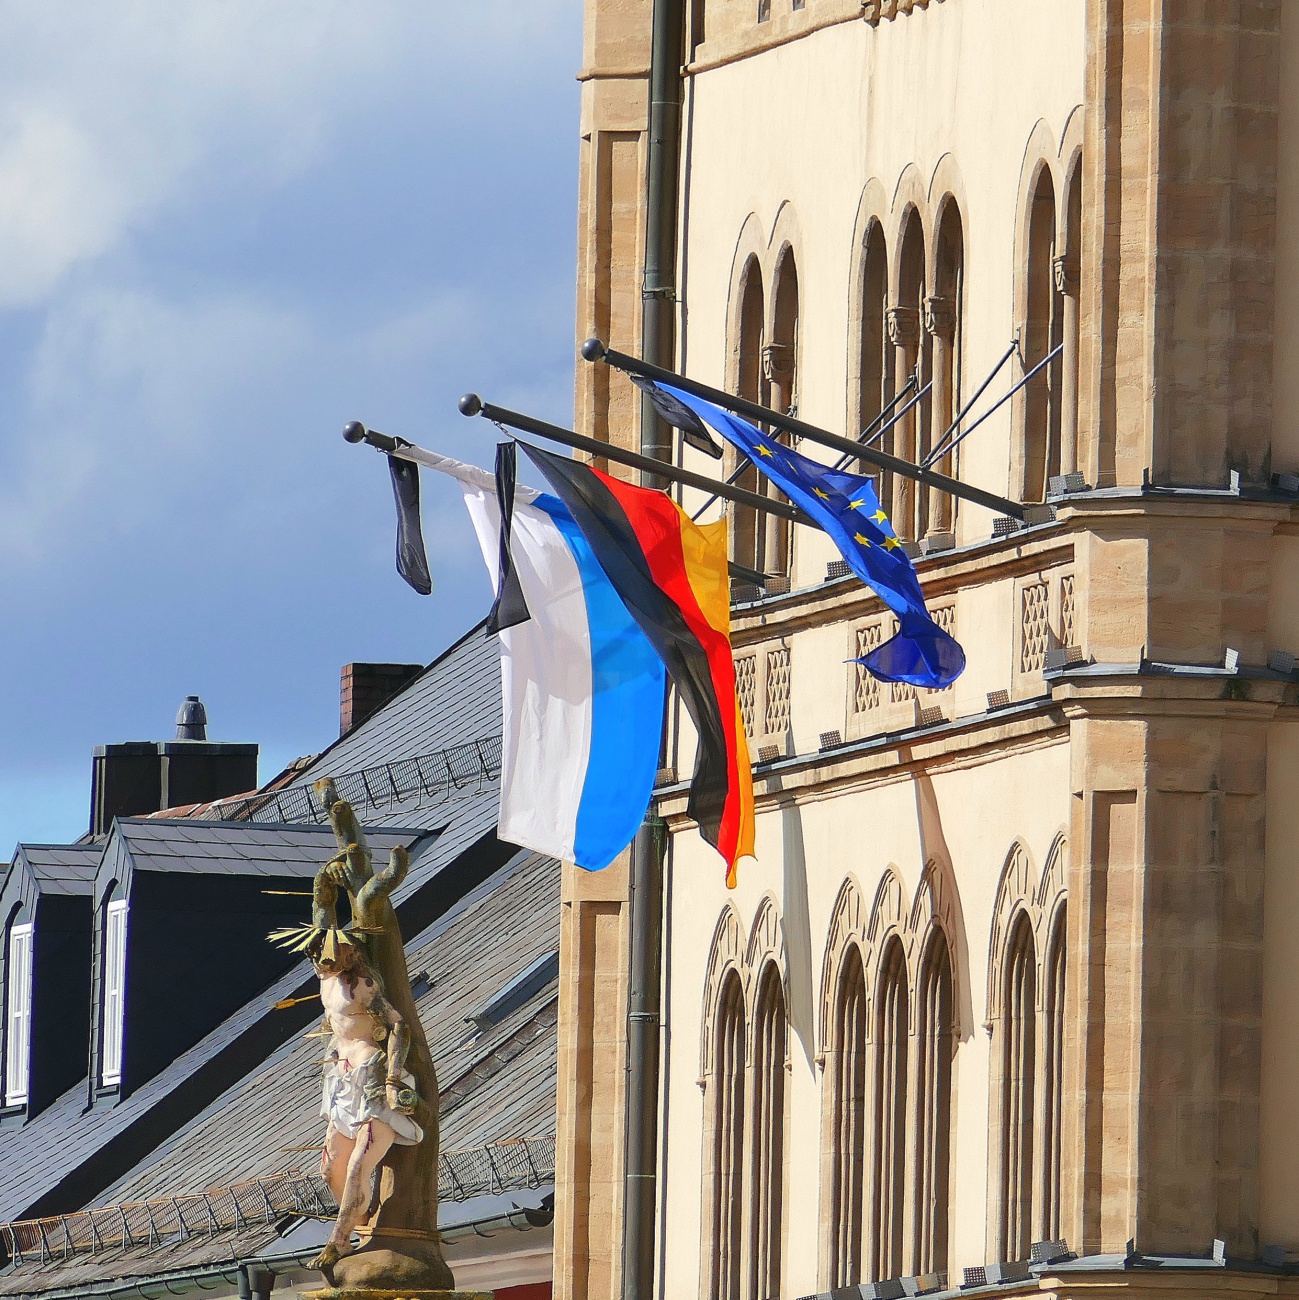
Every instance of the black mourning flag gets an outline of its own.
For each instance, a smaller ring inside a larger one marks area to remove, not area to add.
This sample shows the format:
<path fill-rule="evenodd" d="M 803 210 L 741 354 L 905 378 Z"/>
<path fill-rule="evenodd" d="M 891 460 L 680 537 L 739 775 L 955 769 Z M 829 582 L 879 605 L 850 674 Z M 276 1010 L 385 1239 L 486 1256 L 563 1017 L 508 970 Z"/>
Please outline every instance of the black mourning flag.
<path fill-rule="evenodd" d="M 531 618 L 511 553 L 511 537 L 517 467 L 515 442 L 510 441 L 497 444 L 495 467 L 497 497 L 501 522 L 497 595 L 488 617 L 486 630 L 489 636 L 527 621 Z"/>
<path fill-rule="evenodd" d="M 425 552 L 420 515 L 420 503 L 419 466 L 412 462 L 389 454 L 388 459 L 398 518 L 396 550 L 396 565 L 399 573 L 419 594 L 428 595 L 432 592 L 432 581 Z"/>
<path fill-rule="evenodd" d="M 658 387 L 653 381 L 641 376 L 633 374 L 628 376 L 632 383 L 648 395 L 656 411 L 667 424 L 678 429 L 689 445 L 715 459 L 721 459 L 723 451 L 699 416 L 672 394 Z"/>

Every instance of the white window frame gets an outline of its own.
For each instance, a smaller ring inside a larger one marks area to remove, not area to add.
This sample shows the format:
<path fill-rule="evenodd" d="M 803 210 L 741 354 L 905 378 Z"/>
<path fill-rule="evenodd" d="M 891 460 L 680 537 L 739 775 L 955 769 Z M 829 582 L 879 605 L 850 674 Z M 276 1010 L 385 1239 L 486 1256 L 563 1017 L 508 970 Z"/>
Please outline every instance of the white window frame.
<path fill-rule="evenodd" d="M 7 1107 L 26 1103 L 28 1096 L 30 1065 L 34 924 L 29 922 L 10 926 L 6 957 L 5 1058 L 4 1103 Z"/>
<path fill-rule="evenodd" d="M 100 1079 L 103 1086 L 117 1085 L 121 1083 L 125 1000 L 126 935 L 128 905 L 126 900 L 109 901 L 105 911 L 101 1051 Z"/>

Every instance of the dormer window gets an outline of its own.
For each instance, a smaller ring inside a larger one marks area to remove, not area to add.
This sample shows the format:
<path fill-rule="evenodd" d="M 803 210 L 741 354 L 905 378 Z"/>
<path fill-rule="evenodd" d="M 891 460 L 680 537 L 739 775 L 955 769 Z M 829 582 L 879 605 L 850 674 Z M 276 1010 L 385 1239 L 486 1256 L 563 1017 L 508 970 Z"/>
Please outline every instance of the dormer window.
<path fill-rule="evenodd" d="M 9 1106 L 25 1105 L 28 1095 L 31 1029 L 33 923 L 11 925 L 9 934 L 7 964 L 5 1031 L 5 1072 L 4 1105 Z"/>
<path fill-rule="evenodd" d="M 101 1084 L 107 1088 L 121 1083 L 125 989 L 127 900 L 110 901 L 106 907 L 104 927 L 103 1018 L 101 1065 Z"/>

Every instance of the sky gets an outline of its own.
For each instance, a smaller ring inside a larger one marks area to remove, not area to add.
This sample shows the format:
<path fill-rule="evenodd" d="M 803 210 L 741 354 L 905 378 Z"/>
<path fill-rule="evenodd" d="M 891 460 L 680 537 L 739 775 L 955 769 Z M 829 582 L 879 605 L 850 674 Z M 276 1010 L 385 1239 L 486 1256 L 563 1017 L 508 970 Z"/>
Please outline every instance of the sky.
<path fill-rule="evenodd" d="M 424 525 L 435 591 L 421 598 L 394 573 L 394 509 L 384 458 L 339 436 L 351 419 L 457 457 L 490 465 L 494 429 L 455 412 L 461 392 L 572 424 L 580 0 L 218 0 L 178 5 L 174 0 L 0 0 L 0 861 L 16 842 L 67 842 L 87 830 L 92 747 L 101 743 L 172 738 L 177 705 L 189 693 L 204 699 L 211 739 L 261 744 L 261 779 L 337 737 L 339 668 L 348 661 L 427 662 L 472 625 L 490 603 L 488 582 L 455 487 L 424 474 Z"/>

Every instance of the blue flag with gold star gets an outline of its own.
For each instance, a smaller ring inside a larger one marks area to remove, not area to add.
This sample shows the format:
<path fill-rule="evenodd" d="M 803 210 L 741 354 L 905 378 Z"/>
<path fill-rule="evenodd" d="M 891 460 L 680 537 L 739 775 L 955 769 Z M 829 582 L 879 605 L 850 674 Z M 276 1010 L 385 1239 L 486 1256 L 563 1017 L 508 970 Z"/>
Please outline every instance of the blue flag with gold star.
<path fill-rule="evenodd" d="M 947 686 L 965 669 L 965 655 L 959 643 L 936 624 L 927 610 L 916 572 L 880 505 L 874 479 L 836 470 L 799 454 L 751 424 L 713 404 L 665 383 L 656 387 L 686 407 L 707 428 L 735 446 L 832 538 L 848 567 L 878 595 L 899 620 L 898 633 L 859 661 L 878 678 L 936 690 Z M 662 409 L 659 413 L 674 426 L 680 417 Z"/>

